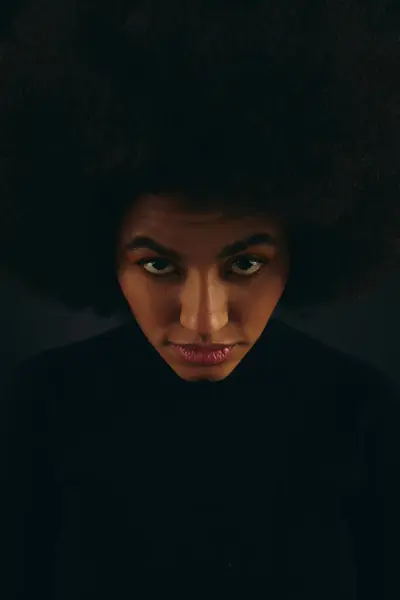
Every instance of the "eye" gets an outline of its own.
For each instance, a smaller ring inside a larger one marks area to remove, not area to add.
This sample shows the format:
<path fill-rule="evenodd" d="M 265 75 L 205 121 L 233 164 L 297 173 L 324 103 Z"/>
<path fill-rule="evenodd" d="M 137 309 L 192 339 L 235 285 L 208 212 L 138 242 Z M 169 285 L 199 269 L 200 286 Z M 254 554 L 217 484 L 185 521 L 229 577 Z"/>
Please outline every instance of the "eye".
<path fill-rule="evenodd" d="M 229 274 L 230 274 L 240 277 L 250 277 L 255 275 L 260 272 L 263 267 L 263 265 L 269 262 L 267 259 L 263 259 L 252 256 L 243 255 L 235 259 L 231 264 Z M 175 274 L 176 270 L 174 266 L 169 260 L 161 258 L 157 258 L 153 259 L 142 259 L 136 264 L 142 265 L 145 271 L 151 275 L 161 277 Z"/>
<path fill-rule="evenodd" d="M 175 267 L 166 259 L 158 258 L 153 260 L 143 259 L 136 264 L 142 265 L 145 271 L 153 275 L 158 276 L 169 275 L 174 272 Z"/>
<path fill-rule="evenodd" d="M 269 261 L 265 259 L 255 258 L 257 257 L 247 256 L 243 255 L 234 261 L 231 266 L 231 273 L 238 276 L 249 277 L 258 273 L 263 267 L 263 265 L 267 264 Z"/>

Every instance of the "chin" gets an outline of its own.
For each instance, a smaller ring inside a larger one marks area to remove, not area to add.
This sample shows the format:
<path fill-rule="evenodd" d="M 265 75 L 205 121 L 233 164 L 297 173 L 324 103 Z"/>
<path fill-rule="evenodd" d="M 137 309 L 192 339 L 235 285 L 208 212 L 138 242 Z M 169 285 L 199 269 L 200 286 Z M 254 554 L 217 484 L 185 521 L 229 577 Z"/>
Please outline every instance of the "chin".
<path fill-rule="evenodd" d="M 197 376 L 193 376 L 191 377 L 180 377 L 182 378 L 186 381 L 196 383 L 208 383 L 217 382 L 222 380 L 226 378 L 226 376 L 221 378 L 222 377 L 202 376 L 203 377 Z"/>
<path fill-rule="evenodd" d="M 182 379 L 186 381 L 193 382 L 216 382 L 221 381 L 227 378 L 231 373 L 235 369 L 231 368 L 226 369 L 220 368 L 215 369 L 210 368 L 206 370 L 207 369 L 201 368 L 202 369 L 190 367 L 177 370 L 178 369 L 174 369 L 175 373 Z"/>

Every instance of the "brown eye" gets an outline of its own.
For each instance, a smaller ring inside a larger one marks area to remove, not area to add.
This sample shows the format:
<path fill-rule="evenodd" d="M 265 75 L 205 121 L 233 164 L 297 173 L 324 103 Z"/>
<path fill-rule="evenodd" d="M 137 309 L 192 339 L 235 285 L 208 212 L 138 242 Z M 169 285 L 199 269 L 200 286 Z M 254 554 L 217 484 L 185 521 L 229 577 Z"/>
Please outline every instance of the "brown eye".
<path fill-rule="evenodd" d="M 235 275 L 247 277 L 257 274 L 263 267 L 263 265 L 269 262 L 267 260 L 249 256 L 243 256 L 236 259 L 231 265 L 231 272 Z"/>
<path fill-rule="evenodd" d="M 168 260 L 159 258 L 161 259 L 151 259 L 153 260 L 143 259 L 136 264 L 142 265 L 145 271 L 152 275 L 159 276 L 169 275 L 174 272 L 175 268 Z"/>

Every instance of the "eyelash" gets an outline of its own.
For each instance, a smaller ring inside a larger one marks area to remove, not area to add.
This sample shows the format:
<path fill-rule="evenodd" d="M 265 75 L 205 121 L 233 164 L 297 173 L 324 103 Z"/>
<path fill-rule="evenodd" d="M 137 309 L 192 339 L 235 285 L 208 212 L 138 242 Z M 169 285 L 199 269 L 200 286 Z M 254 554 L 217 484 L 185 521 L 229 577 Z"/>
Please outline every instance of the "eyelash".
<path fill-rule="evenodd" d="M 258 257 L 251 255 L 239 255 L 231 262 L 231 266 L 232 265 L 240 261 L 247 261 L 257 263 L 260 265 L 260 268 L 255 272 L 248 275 L 245 274 L 229 273 L 229 276 L 236 278 L 243 279 L 251 279 L 255 277 L 261 273 L 264 266 L 268 264 L 270 260 L 263 258 Z M 142 266 L 147 264 L 159 262 L 164 263 L 167 265 L 173 264 L 167 259 L 161 258 L 155 258 L 149 259 L 143 258 L 135 264 Z M 178 273 L 176 271 L 169 273 L 163 275 L 162 273 L 159 274 L 151 273 L 145 269 L 146 274 L 158 279 L 163 279 L 175 277 Z"/>

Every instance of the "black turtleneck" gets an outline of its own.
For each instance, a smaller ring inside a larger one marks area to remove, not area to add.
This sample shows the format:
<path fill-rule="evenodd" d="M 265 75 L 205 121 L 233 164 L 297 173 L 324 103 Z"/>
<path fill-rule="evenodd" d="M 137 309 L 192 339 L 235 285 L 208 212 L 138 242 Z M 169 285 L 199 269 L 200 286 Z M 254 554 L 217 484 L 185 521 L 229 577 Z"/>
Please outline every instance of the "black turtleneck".
<path fill-rule="evenodd" d="M 243 597 L 285 599 L 399 599 L 400 476 L 399 391 L 371 366 L 325 345 L 275 319 L 270 321 L 259 341 L 230 376 L 221 382 L 184 382 L 166 365 L 133 322 L 91 339 L 46 352 L 22 364 L 2 405 L 4 485 L 1 536 L 4 572 L 0 578 L 1 598 L 55 600 L 73 599 L 191 597 L 206 584 L 206 598 L 222 598 L 236 593 L 240 582 L 247 584 Z"/>

